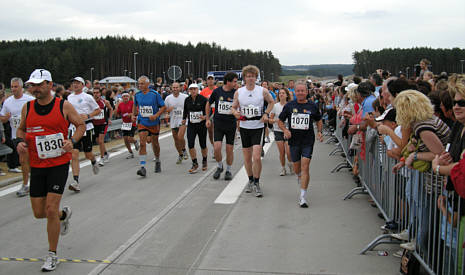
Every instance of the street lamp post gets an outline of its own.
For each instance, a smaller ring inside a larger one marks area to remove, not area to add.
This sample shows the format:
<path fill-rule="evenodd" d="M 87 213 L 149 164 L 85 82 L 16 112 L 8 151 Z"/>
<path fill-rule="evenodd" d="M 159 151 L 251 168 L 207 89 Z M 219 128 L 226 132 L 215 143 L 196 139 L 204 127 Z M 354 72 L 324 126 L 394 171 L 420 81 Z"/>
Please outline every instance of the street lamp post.
<path fill-rule="evenodd" d="M 163 79 L 165 85 L 166 83 L 165 70 L 164 72 L 163 70 Z"/>
<path fill-rule="evenodd" d="M 94 67 L 91 67 L 90 70 L 90 80 L 92 87 L 93 85 L 93 73 Z"/>
<path fill-rule="evenodd" d="M 409 80 L 409 71 L 410 67 L 406 67 L 407 80 L 408 78 Z"/>
<path fill-rule="evenodd" d="M 190 63 L 193 61 L 189 60 L 186 60 L 185 63 L 187 63 L 188 67 L 188 77 L 190 77 Z"/>
<path fill-rule="evenodd" d="M 150 73 L 151 79 L 151 81 L 154 82 L 153 76 L 153 72 Z"/>
<path fill-rule="evenodd" d="M 216 65 L 212 65 L 212 66 L 215 72 L 217 70 L 215 69 L 219 66 L 215 64 Z"/>
<path fill-rule="evenodd" d="M 134 58 L 134 79 L 138 80 L 135 78 L 137 77 L 136 70 L 136 55 L 138 55 L 138 52 L 134 52 L 133 54 Z"/>
<path fill-rule="evenodd" d="M 461 64 L 461 74 L 465 73 L 464 72 L 464 67 L 463 67 L 465 60 L 460 60 Z"/>
<path fill-rule="evenodd" d="M 129 70 L 126 69 L 122 72 L 124 72 L 124 76 L 127 76 L 127 71 Z"/>
<path fill-rule="evenodd" d="M 271 76 L 271 81 L 274 82 L 274 74 L 272 71 Z"/>
<path fill-rule="evenodd" d="M 262 71 L 261 69 L 261 78 L 262 82 L 265 80 L 264 73 L 263 69 Z"/>
<path fill-rule="evenodd" d="M 131 76 L 132 72 L 130 71 L 129 70 L 128 75 L 131 79 Z"/>

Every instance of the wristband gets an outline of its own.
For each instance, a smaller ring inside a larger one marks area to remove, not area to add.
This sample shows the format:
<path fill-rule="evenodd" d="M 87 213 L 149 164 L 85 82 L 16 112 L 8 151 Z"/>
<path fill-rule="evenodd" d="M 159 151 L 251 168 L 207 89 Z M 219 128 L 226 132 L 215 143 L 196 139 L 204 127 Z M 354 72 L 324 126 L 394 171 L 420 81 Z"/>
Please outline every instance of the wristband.
<path fill-rule="evenodd" d="M 414 161 L 417 161 L 418 160 L 417 153 L 416 151 L 414 154 Z"/>
<path fill-rule="evenodd" d="M 21 142 L 25 142 L 23 138 L 16 138 L 15 142 L 16 140 L 16 144 L 19 144 Z"/>

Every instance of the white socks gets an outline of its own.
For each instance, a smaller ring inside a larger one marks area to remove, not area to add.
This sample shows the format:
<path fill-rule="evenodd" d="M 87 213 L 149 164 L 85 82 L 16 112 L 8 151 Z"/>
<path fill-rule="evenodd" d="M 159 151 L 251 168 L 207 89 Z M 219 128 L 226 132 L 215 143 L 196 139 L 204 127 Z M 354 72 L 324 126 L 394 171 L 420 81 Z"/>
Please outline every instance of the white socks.
<path fill-rule="evenodd" d="M 217 162 L 217 167 L 221 169 L 223 168 L 223 163 L 221 162 Z"/>
<path fill-rule="evenodd" d="M 301 189 L 300 192 L 300 196 L 301 198 L 305 198 L 306 196 L 307 190 L 303 189 Z"/>

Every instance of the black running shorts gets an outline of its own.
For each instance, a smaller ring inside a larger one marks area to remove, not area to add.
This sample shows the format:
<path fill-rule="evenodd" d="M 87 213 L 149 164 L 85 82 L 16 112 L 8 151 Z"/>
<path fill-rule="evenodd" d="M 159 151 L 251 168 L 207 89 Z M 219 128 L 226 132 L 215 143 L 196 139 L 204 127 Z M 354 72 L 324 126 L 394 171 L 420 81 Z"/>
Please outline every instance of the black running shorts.
<path fill-rule="evenodd" d="M 37 168 L 31 167 L 30 174 L 30 197 L 46 197 L 48 193 L 53 193 L 62 195 L 67 181 L 69 169 L 69 163 L 61 165 L 52 167 L 44 168 Z"/>

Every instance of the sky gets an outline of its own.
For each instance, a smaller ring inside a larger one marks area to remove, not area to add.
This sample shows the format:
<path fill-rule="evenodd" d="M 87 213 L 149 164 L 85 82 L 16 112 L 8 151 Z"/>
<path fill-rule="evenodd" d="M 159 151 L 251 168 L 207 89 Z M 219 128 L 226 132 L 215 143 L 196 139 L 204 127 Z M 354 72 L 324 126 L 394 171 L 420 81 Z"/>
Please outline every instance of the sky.
<path fill-rule="evenodd" d="M 349 1 L 331 0 L 266 0 L 254 0 L 216 1 L 204 0 L 192 1 L 180 0 L 158 1 L 85 0 L 75 1 L 64 0 L 58 1 L 45 0 L 39 1 L 14 1 L 0 0 L 3 12 L 0 18 L 0 40 L 65 38 L 74 37 L 87 38 L 111 35 L 129 36 L 162 42 L 171 41 L 182 43 L 214 42 L 229 49 L 249 49 L 253 51 L 272 51 L 282 65 L 335 64 L 352 64 L 352 52 L 364 50 L 379 50 L 385 48 L 408 48 L 425 46 L 435 48 L 465 48 L 465 0 L 389 0 L 381 1 L 353 0 Z"/>

